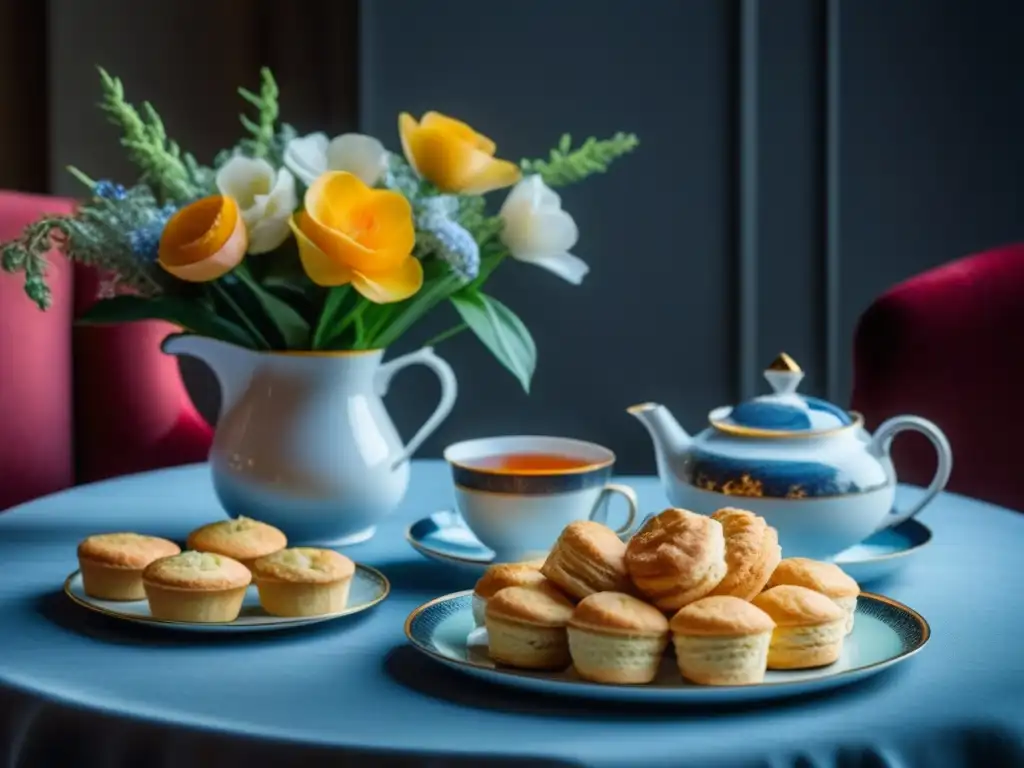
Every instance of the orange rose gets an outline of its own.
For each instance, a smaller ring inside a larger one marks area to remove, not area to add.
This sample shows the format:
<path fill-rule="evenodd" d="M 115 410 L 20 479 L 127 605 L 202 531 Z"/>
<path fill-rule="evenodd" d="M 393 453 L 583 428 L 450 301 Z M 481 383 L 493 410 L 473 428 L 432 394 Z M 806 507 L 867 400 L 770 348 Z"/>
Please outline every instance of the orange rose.
<path fill-rule="evenodd" d="M 159 245 L 158 262 L 163 269 L 179 279 L 190 282 L 206 282 L 219 278 L 236 267 L 243 259 L 248 246 L 246 229 L 237 204 L 233 198 L 217 195 L 201 199 L 181 209 L 172 216 L 164 228 Z"/>
<path fill-rule="evenodd" d="M 408 161 L 418 174 L 446 193 L 483 194 L 490 191 L 510 186 L 520 179 L 521 173 L 516 164 L 495 158 L 496 145 L 491 139 L 475 131 L 464 123 L 436 112 L 427 112 L 419 123 L 409 114 L 403 112 L 399 118 L 399 128 L 404 152 Z"/>
<path fill-rule="evenodd" d="M 416 238 L 411 205 L 400 193 L 370 188 L 356 176 L 348 172 L 332 171 L 320 175 L 307 190 L 304 202 L 305 210 L 293 216 L 290 223 L 298 243 L 300 256 L 305 272 L 314 283 L 323 286 L 350 284 L 363 296 L 376 303 L 398 302 L 414 294 L 422 287 L 423 275 L 421 262 L 411 255 Z"/>

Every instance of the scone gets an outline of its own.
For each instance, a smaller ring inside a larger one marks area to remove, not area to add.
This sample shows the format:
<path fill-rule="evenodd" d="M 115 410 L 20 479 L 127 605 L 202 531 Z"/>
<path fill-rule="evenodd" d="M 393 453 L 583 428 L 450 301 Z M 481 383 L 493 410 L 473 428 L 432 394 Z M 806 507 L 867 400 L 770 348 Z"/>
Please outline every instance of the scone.
<path fill-rule="evenodd" d="M 573 604 L 565 597 L 556 593 L 522 587 L 509 587 L 499 591 L 488 600 L 485 616 L 488 639 L 488 652 L 491 659 L 498 663 L 523 669 L 560 670 L 570 665 L 566 626 L 573 612 Z"/>
<path fill-rule="evenodd" d="M 524 563 L 506 563 L 490 566 L 475 584 L 472 600 L 472 608 L 474 620 L 478 626 L 483 626 L 486 605 L 489 598 L 502 589 L 514 586 L 557 591 L 555 585 L 545 577 L 535 565 Z"/>
<path fill-rule="evenodd" d="M 257 559 L 283 549 L 287 546 L 287 540 L 284 534 L 275 527 L 246 517 L 242 516 L 234 519 L 224 520 L 205 525 L 191 532 L 187 539 L 187 549 L 225 555 L 242 563 L 248 567 Z"/>
<path fill-rule="evenodd" d="M 154 561 L 143 572 L 143 582 L 151 613 L 154 618 L 179 622 L 202 623 L 222 623 L 234 621 L 238 617 L 247 588 L 251 581 L 251 573 L 243 564 L 223 555 L 188 551 Z"/>
<path fill-rule="evenodd" d="M 761 592 L 781 558 L 781 549 L 779 545 L 777 531 L 761 517 L 749 511 L 731 508 L 717 510 L 711 517 L 722 524 L 725 541 L 726 577 L 712 590 L 711 595 L 732 595 L 748 601 Z"/>
<path fill-rule="evenodd" d="M 77 553 L 84 589 L 87 595 L 99 599 L 115 601 L 130 601 L 146 599 L 142 579 L 143 570 L 154 560 L 179 553 L 181 547 L 166 539 L 132 533 L 122 532 L 89 536 L 78 545 Z"/>
<path fill-rule="evenodd" d="M 624 684 L 647 684 L 655 678 L 669 640 L 668 619 L 657 609 L 628 594 L 616 592 L 599 592 L 584 598 L 576 607 L 568 623 L 567 631 L 570 654 L 574 667 L 581 678 L 601 683 Z"/>
<path fill-rule="evenodd" d="M 745 685 L 763 682 L 768 662 L 770 644 L 775 623 L 765 611 L 738 597 L 727 595 L 705 597 L 686 606 L 671 619 L 670 624 L 678 668 L 683 677 L 695 683 L 705 685 Z"/>
<path fill-rule="evenodd" d="M 331 549 L 301 548 L 285 549 L 258 559 L 253 563 L 252 570 L 261 605 L 267 613 L 282 617 L 297 617 L 323 615 L 342 611 L 346 606 L 355 569 L 353 561 Z"/>
<path fill-rule="evenodd" d="M 772 635 L 768 658 L 768 669 L 802 669 L 829 665 L 838 660 L 842 650 L 847 618 L 845 612 L 830 599 L 819 593 L 801 586 L 781 585 L 770 588 L 753 599 L 752 604 L 760 608 L 772 618 L 776 625 Z"/>
<path fill-rule="evenodd" d="M 858 583 L 835 564 L 817 561 L 805 558 L 794 557 L 783 559 L 775 569 L 768 583 L 769 588 L 780 585 L 793 585 L 809 588 L 830 598 L 845 612 L 847 619 L 845 631 L 847 635 L 853 630 L 857 601 L 860 591 Z"/>
<path fill-rule="evenodd" d="M 723 529 L 720 521 L 682 509 L 670 508 L 651 519 L 636 533 L 627 545 L 625 559 L 630 576 L 637 589 L 655 605 L 666 613 L 674 612 L 685 605 L 710 594 L 726 576 L 725 543 Z"/>
<path fill-rule="evenodd" d="M 631 592 L 632 588 L 624 560 L 626 546 L 615 532 L 600 523 L 587 520 L 574 522 L 565 527 L 541 568 L 542 573 L 570 596 L 580 599 L 597 592 L 608 591 Z"/>

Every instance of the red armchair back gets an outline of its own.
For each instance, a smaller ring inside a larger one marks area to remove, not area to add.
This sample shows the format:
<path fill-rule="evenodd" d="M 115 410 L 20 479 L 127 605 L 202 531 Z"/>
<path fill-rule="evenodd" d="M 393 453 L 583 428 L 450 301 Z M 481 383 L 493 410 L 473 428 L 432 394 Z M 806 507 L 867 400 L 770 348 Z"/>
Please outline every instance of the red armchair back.
<path fill-rule="evenodd" d="M 909 412 L 935 421 L 948 436 L 953 450 L 953 472 L 947 489 L 1024 511 L 1024 438 L 1024 245 L 1015 245 L 961 259 L 912 278 L 886 292 L 863 314 L 855 334 L 853 408 L 863 412 L 870 430 L 890 416 Z M 928 483 L 935 466 L 934 451 L 924 438 L 912 434 L 895 440 L 893 454 L 900 480 L 922 485 Z"/>
<path fill-rule="evenodd" d="M 176 360 L 160 352 L 159 343 L 174 327 L 162 322 L 146 322 L 114 327 L 74 327 L 73 318 L 97 299 L 98 279 L 93 271 L 75 266 L 54 252 L 48 277 L 55 298 L 51 310 L 42 313 L 23 293 L 21 277 L 0 273 L 0 509 L 80 483 L 128 473 L 206 460 L 213 432 L 192 404 L 180 377 Z M 72 201 L 0 191 L 0 241 L 11 239 L 27 224 L 45 213 L 63 213 L 72 209 Z"/>

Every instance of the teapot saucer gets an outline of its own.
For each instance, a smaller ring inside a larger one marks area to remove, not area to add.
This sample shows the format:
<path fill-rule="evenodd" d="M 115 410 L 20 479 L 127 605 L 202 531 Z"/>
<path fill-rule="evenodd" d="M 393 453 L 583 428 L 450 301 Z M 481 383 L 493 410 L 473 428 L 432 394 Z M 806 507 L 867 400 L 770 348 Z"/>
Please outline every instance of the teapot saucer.
<path fill-rule="evenodd" d="M 928 527 L 913 519 L 878 533 L 837 555 L 833 561 L 862 585 L 890 577 L 900 570 L 931 541 L 932 533 Z M 415 522 L 406 530 L 406 539 L 415 550 L 427 558 L 465 569 L 481 572 L 494 563 L 494 552 L 479 542 L 457 513 L 449 510 L 443 510 Z"/>
<path fill-rule="evenodd" d="M 891 528 L 883 530 L 834 557 L 833 561 L 861 585 L 881 580 L 890 577 L 900 570 L 932 540 L 932 532 L 928 527 L 915 519 L 910 519 Z"/>

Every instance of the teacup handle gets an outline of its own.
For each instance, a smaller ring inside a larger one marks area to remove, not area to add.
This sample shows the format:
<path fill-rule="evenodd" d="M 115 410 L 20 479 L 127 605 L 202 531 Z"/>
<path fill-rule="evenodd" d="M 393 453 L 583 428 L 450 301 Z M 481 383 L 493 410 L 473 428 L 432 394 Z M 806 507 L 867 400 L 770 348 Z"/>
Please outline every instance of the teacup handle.
<path fill-rule="evenodd" d="M 637 515 L 639 506 L 637 497 L 634 490 L 630 486 L 612 483 L 605 485 L 595 505 L 590 519 L 594 520 L 602 510 L 607 510 L 606 504 L 611 495 L 620 495 L 626 500 L 628 508 L 627 518 L 624 524 L 614 531 L 617 535 L 624 536 L 630 532 Z"/>
<path fill-rule="evenodd" d="M 908 509 L 902 511 L 894 509 L 882 522 L 877 531 L 898 525 L 910 519 L 920 512 L 936 495 L 944 489 L 950 477 L 952 466 L 952 451 L 948 440 L 942 431 L 931 421 L 919 417 L 903 415 L 894 417 L 884 422 L 876 431 L 868 448 L 874 456 L 888 458 L 893 440 L 898 433 L 908 430 L 919 432 L 928 438 L 936 450 L 938 460 L 936 473 L 921 499 Z"/>
<path fill-rule="evenodd" d="M 441 395 L 440 400 L 434 411 L 409 441 L 392 464 L 393 470 L 409 459 L 426 439 L 450 413 L 455 403 L 457 395 L 457 378 L 448 363 L 434 353 L 432 347 L 424 347 L 416 351 L 402 356 L 381 365 L 377 370 L 374 381 L 377 394 L 382 397 L 386 395 L 391 378 L 400 370 L 410 365 L 421 364 L 431 369 L 439 378 L 441 385 Z"/>

